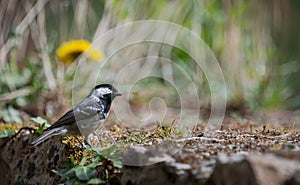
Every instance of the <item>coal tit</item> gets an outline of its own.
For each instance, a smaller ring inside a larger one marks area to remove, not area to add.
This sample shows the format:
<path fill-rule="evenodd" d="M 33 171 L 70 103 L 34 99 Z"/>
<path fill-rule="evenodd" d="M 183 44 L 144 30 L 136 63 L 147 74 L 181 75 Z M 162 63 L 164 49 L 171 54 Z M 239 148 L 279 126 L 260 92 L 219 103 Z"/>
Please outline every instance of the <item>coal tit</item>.
<path fill-rule="evenodd" d="M 114 98 L 121 95 L 112 85 L 108 84 L 102 84 L 96 86 L 86 98 L 78 104 L 72 109 L 66 113 L 60 118 L 51 126 L 44 130 L 45 132 L 31 143 L 30 142 L 30 146 L 35 146 L 53 136 L 68 133 L 75 136 L 81 134 L 85 137 L 85 141 L 90 145 L 88 138 L 88 136 L 101 126 L 109 114 L 111 104 Z"/>

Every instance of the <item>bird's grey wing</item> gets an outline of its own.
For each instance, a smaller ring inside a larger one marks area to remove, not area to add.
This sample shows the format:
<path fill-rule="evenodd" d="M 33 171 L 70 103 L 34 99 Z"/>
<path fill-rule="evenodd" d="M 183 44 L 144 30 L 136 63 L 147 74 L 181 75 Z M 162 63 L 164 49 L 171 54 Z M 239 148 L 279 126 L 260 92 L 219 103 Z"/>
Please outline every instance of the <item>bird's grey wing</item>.
<path fill-rule="evenodd" d="M 75 122 L 74 110 L 72 109 L 66 113 L 56 121 L 56 122 L 46 129 L 45 130 L 45 131 L 52 130 L 54 128 L 61 127 L 59 126 L 66 125 L 70 125 Z"/>
<path fill-rule="evenodd" d="M 85 99 L 85 100 L 81 102 L 75 107 L 69 111 L 60 118 L 51 126 L 46 129 L 46 131 L 55 128 L 65 125 L 71 125 L 77 121 L 82 121 L 93 117 L 97 115 L 98 114 L 102 114 L 104 110 L 104 106 L 99 103 L 101 102 L 98 102 L 92 99 Z"/>

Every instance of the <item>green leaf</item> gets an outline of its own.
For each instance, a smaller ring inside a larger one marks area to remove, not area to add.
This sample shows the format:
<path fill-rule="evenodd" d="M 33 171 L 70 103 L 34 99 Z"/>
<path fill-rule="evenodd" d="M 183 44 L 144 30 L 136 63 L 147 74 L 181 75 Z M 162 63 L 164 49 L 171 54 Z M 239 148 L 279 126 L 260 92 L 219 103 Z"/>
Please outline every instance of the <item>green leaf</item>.
<path fill-rule="evenodd" d="M 43 129 L 44 131 L 45 124 L 41 124 L 43 125 L 40 125 L 36 131 L 36 133 L 41 134 L 39 135 L 43 134 Z"/>
<path fill-rule="evenodd" d="M 25 185 L 25 183 L 23 179 L 18 179 L 17 182 L 16 182 L 12 185 Z"/>
<path fill-rule="evenodd" d="M 97 153 L 93 155 L 93 162 L 97 162 L 101 160 L 102 158 L 103 160 L 103 156 L 101 156 L 101 155 Z"/>
<path fill-rule="evenodd" d="M 70 161 L 73 167 L 74 165 L 75 167 L 75 160 L 73 155 L 70 156 Z"/>
<path fill-rule="evenodd" d="M 97 149 L 95 150 L 103 156 L 108 157 L 113 156 L 116 151 L 117 148 L 116 145 L 112 145 L 109 147 L 99 148 L 95 148 Z"/>
<path fill-rule="evenodd" d="M 73 167 L 75 168 L 72 168 L 68 170 L 69 169 L 64 169 L 52 170 L 52 172 L 58 175 L 63 179 L 73 177 L 75 177 L 75 171 L 77 167 Z"/>
<path fill-rule="evenodd" d="M 47 120 L 44 119 L 40 117 L 34 117 L 29 119 L 33 121 L 36 123 L 40 124 L 41 125 L 45 125 L 43 126 L 48 127 L 51 125 L 49 124 L 48 124 Z"/>
<path fill-rule="evenodd" d="M 79 165 L 83 166 L 86 162 L 87 161 L 87 157 L 85 156 L 84 156 L 81 161 Z"/>
<path fill-rule="evenodd" d="M 91 179 L 86 183 L 89 184 L 98 184 L 105 183 L 105 181 L 101 179 L 97 178 L 93 178 Z"/>
<path fill-rule="evenodd" d="M 74 177 L 69 179 L 68 179 L 65 184 L 66 185 L 72 185 L 76 184 L 76 180 L 78 180 Z"/>
<path fill-rule="evenodd" d="M 14 106 L 7 106 L 9 107 L 1 112 L 0 111 L 0 115 L 6 123 L 14 123 L 14 122 L 18 123 L 22 123 L 22 121 L 20 117 L 20 111 L 16 109 L 12 107 Z"/>
<path fill-rule="evenodd" d="M 4 130 L 0 131 L 0 138 L 3 138 L 11 136 L 15 134 L 15 132 L 10 130 Z"/>
<path fill-rule="evenodd" d="M 89 164 L 85 167 L 87 167 L 94 168 L 98 166 L 102 165 L 102 162 L 93 162 Z"/>
<path fill-rule="evenodd" d="M 69 170 L 64 174 L 63 175 L 62 177 L 65 178 L 66 177 L 70 177 L 74 176 L 74 174 L 77 168 L 79 168 L 79 166 L 75 166 L 77 167 L 72 168 Z"/>
<path fill-rule="evenodd" d="M 47 120 L 44 119 L 40 117 L 34 117 L 29 119 L 33 121 L 36 123 L 40 124 L 40 125 L 36 131 L 37 133 L 41 135 L 42 134 L 43 134 L 44 127 L 45 128 L 46 128 L 50 126 L 50 124 L 48 124 Z"/>
<path fill-rule="evenodd" d="M 96 176 L 97 174 L 97 170 L 96 172 L 95 168 L 88 167 L 84 166 L 81 167 L 76 169 L 75 172 L 76 177 L 80 180 L 87 181 Z"/>
<path fill-rule="evenodd" d="M 120 161 L 113 161 L 114 168 L 115 167 L 120 169 L 121 167 L 122 169 L 122 162 Z"/>
<path fill-rule="evenodd" d="M 65 177 L 65 174 L 69 171 L 66 169 L 59 169 L 57 170 L 51 170 L 52 172 L 60 176 L 61 177 Z"/>

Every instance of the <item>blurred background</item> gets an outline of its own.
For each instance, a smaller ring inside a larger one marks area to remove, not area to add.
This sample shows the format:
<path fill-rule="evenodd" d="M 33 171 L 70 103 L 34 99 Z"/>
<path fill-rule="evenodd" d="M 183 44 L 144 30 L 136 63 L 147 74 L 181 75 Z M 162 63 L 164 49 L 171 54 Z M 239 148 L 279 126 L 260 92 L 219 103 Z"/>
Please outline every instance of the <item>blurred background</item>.
<path fill-rule="evenodd" d="M 300 29 L 300 2 L 296 0 L 264 0 L 204 0 L 182 1 L 178 0 L 144 1 L 127 0 L 121 1 L 87 0 L 76 1 L 68 0 L 22 0 L 0 0 L 0 7 L 0 118 L 2 122 L 10 123 L 22 121 L 33 116 L 41 116 L 49 118 L 56 117 L 71 106 L 71 91 L 76 63 L 66 64 L 57 58 L 56 49 L 63 43 L 71 40 L 84 39 L 91 42 L 96 38 L 113 28 L 133 21 L 144 20 L 160 20 L 173 22 L 193 31 L 205 42 L 215 55 L 223 72 L 227 87 L 227 110 L 238 112 L 242 116 L 264 111 L 276 112 L 280 110 L 288 111 L 296 116 L 300 107 L 300 56 L 300 41 L 299 37 Z M 172 61 L 186 61 L 177 63 L 184 66 L 191 60 L 186 54 L 174 49 L 172 55 Z M 202 88 L 203 96 L 209 95 L 209 89 L 203 80 Z"/>

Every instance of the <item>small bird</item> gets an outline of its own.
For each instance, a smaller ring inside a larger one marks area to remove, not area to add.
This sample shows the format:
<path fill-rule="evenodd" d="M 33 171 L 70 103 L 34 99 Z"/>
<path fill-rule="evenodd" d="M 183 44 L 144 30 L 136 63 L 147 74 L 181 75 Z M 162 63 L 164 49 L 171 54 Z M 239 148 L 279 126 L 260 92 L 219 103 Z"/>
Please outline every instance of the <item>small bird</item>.
<path fill-rule="evenodd" d="M 48 139 L 52 137 L 52 136 L 66 134 L 67 132 L 71 135 L 77 135 L 82 134 L 85 138 L 85 140 L 89 146 L 90 144 L 88 138 L 88 136 L 101 126 L 108 116 L 109 114 L 111 104 L 115 97 L 121 95 L 112 85 L 108 84 L 100 84 L 93 88 L 89 95 L 72 109 L 67 112 L 52 125 L 44 130 L 45 132 L 31 143 L 30 142 L 30 146 L 35 146 Z"/>

